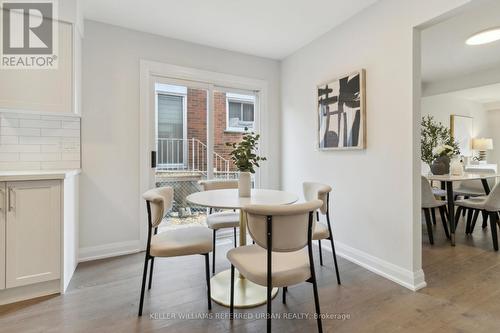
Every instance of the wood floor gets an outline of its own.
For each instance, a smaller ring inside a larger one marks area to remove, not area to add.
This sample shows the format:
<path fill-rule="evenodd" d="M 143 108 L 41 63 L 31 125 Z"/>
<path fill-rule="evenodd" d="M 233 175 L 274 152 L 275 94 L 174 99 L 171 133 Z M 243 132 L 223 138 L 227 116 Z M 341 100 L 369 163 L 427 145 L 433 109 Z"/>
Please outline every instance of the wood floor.
<path fill-rule="evenodd" d="M 435 246 L 430 246 L 424 229 L 423 262 L 428 287 L 418 292 L 412 292 L 347 261 L 339 258 L 343 286 L 337 286 L 330 253 L 324 253 L 325 266 L 318 268 L 319 291 L 322 313 L 344 315 L 344 319 L 327 319 L 323 320 L 325 332 L 500 332 L 500 254 L 492 250 L 490 231 L 481 229 L 480 222 L 473 236 L 464 236 L 462 221 L 457 234 L 457 246 L 452 248 L 445 239 L 440 222 L 435 229 Z M 248 314 L 251 318 L 234 320 L 201 318 L 187 320 L 177 317 L 182 314 L 207 315 L 204 279 L 204 264 L 202 256 L 157 260 L 152 290 L 146 293 L 143 318 L 138 318 L 137 314 L 143 258 L 143 253 L 80 264 L 66 294 L 0 307 L 0 332 L 237 332 L 264 332 L 265 321 L 254 318 L 265 311 L 265 306 L 237 312 Z M 281 304 L 281 292 L 272 304 L 275 313 L 313 313 L 312 285 L 305 283 L 288 289 L 287 305 Z M 315 320 L 277 320 L 273 321 L 273 332 L 316 332 Z M 228 265 L 222 247 L 218 247 L 217 270 L 227 269 Z M 227 308 L 214 304 L 211 316 L 224 316 L 229 312 Z"/>

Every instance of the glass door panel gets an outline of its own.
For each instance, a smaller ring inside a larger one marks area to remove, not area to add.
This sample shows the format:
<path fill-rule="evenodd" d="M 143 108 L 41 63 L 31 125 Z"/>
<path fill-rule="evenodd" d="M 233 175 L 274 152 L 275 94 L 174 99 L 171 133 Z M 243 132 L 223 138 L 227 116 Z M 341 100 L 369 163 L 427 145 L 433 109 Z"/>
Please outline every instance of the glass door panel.
<path fill-rule="evenodd" d="M 176 228 L 205 223 L 206 211 L 205 207 L 197 207 L 190 205 L 185 198 L 190 194 L 202 190 L 197 182 L 208 178 L 208 169 L 207 165 L 209 151 L 207 143 L 207 115 L 209 103 L 209 86 L 159 78 L 155 85 L 155 101 L 156 105 L 155 118 L 155 137 L 157 153 L 157 161 L 155 173 L 155 187 L 169 186 L 174 189 L 174 202 L 172 210 L 168 214 L 166 220 L 162 223 L 161 228 Z"/>

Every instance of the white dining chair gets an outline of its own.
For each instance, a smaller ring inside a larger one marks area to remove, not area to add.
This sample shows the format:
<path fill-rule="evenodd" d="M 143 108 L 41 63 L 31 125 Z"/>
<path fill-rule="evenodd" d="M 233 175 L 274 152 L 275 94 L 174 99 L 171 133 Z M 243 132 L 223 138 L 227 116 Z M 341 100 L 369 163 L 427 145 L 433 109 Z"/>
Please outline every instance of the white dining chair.
<path fill-rule="evenodd" d="M 213 233 L 212 238 L 213 245 L 212 260 L 212 274 L 215 274 L 216 243 L 216 232 L 221 229 L 228 228 L 233 228 L 233 243 L 235 248 L 237 245 L 237 236 L 236 230 L 239 226 L 239 211 L 222 211 L 213 213 L 213 209 L 210 208 L 206 221 L 208 228 L 212 229 Z M 199 182 L 204 191 L 226 189 L 238 189 L 238 180 L 204 180 Z"/>
<path fill-rule="evenodd" d="M 148 228 L 148 236 L 146 246 L 145 258 L 138 316 L 142 316 L 145 289 L 148 266 L 150 260 L 149 282 L 148 289 L 151 289 L 155 257 L 171 257 L 192 255 L 199 254 L 205 256 L 205 267 L 207 290 L 208 309 L 211 309 L 209 254 L 212 250 L 211 233 L 206 227 L 200 226 L 190 227 L 165 231 L 158 234 L 158 226 L 162 221 L 165 216 L 172 207 L 174 191 L 171 187 L 159 187 L 148 191 L 143 194 L 143 197 L 146 201 Z"/>
<path fill-rule="evenodd" d="M 457 215 L 455 223 L 459 222 L 460 213 L 463 209 L 467 209 L 477 211 L 481 211 L 485 213 L 489 216 L 489 220 L 491 231 L 493 246 L 495 251 L 499 250 L 497 234 L 497 226 L 499 222 L 500 202 L 500 184 L 497 184 L 490 193 L 489 195 L 460 200 L 456 201 L 457 208 Z M 470 225 L 466 225 L 467 233 L 472 234 L 475 226 L 475 221 Z"/>
<path fill-rule="evenodd" d="M 312 282 L 315 307 L 315 316 L 317 320 L 318 331 L 322 333 L 322 326 L 317 284 L 314 267 L 312 240 L 314 221 L 314 212 L 322 206 L 323 202 L 319 200 L 315 200 L 304 203 L 291 205 L 252 205 L 246 206 L 242 209 L 246 215 L 248 230 L 256 244 L 238 247 L 227 251 L 227 257 L 231 264 L 230 307 L 230 319 L 234 319 L 234 282 L 235 268 L 247 279 L 259 285 L 266 286 L 267 290 L 267 333 L 271 332 L 272 296 L 272 288 L 277 287 L 282 287 L 284 296 L 287 287 L 304 282 Z M 282 302 L 286 302 L 285 296 Z"/>
<path fill-rule="evenodd" d="M 439 209 L 441 217 L 443 227 L 447 238 L 450 238 L 450 236 L 447 224 L 446 213 L 445 209 L 446 205 L 446 201 L 437 200 L 434 194 L 431 186 L 428 179 L 425 176 L 421 176 L 421 192 L 422 208 L 424 212 L 428 235 L 430 244 L 434 244 L 433 232 L 432 228 L 431 215 L 431 211 L 437 208 Z"/>
<path fill-rule="evenodd" d="M 318 242 L 320 261 L 320 265 L 323 266 L 323 262 L 321 240 L 325 239 L 330 241 L 331 245 L 334 265 L 336 273 L 337 283 L 341 284 L 339 271 L 338 267 L 330 218 L 329 201 L 332 188 L 331 186 L 324 184 L 312 182 L 303 182 L 303 193 L 306 201 L 318 200 L 322 200 L 322 205 L 316 213 L 317 223 L 314 224 L 313 235 L 313 240 L 317 240 Z M 320 222 L 320 213 L 326 216 L 326 224 Z"/>

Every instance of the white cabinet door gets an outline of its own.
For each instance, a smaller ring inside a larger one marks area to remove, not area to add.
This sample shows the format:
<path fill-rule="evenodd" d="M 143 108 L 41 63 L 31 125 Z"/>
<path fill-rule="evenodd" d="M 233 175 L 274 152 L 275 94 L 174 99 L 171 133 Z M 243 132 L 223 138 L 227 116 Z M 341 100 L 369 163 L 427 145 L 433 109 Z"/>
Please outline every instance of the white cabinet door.
<path fill-rule="evenodd" d="M 0 182 L 0 290 L 5 288 L 5 258 L 6 236 L 5 238 L 6 230 L 6 218 L 5 213 L 6 201 L 5 190 L 6 186 L 5 182 Z"/>
<path fill-rule="evenodd" d="M 7 198 L 6 239 L 6 289 L 60 278 L 60 252 L 61 204 L 61 182 L 56 180 L 31 181 L 7 182 L 6 194 Z"/>

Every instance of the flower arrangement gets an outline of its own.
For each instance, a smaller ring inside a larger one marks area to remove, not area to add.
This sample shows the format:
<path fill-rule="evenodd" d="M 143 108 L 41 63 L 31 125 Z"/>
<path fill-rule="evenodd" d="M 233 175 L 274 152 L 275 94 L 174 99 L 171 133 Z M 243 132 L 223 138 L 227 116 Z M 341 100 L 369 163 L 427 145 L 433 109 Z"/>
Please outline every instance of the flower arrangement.
<path fill-rule="evenodd" d="M 435 159 L 441 156 L 447 156 L 449 157 L 461 154 L 458 145 L 458 144 L 451 135 L 450 129 L 439 122 L 435 121 L 433 117 L 428 115 L 422 118 L 421 127 L 421 160 L 430 165 L 433 163 Z"/>
<path fill-rule="evenodd" d="M 458 148 L 456 148 L 446 144 L 435 147 L 433 150 L 434 157 L 437 158 L 442 156 L 446 156 L 451 157 L 455 156 L 459 154 Z"/>

